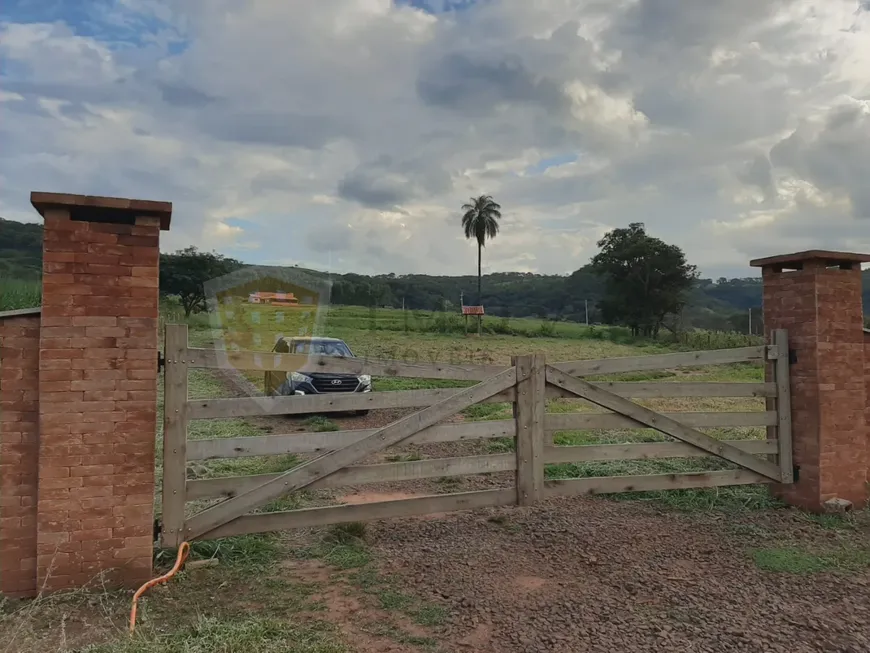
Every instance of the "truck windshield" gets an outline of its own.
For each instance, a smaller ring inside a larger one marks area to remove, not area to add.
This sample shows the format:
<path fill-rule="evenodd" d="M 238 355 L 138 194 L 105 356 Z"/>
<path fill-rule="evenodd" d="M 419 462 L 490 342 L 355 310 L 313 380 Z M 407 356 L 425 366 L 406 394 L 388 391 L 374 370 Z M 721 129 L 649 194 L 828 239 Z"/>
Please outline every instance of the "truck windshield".
<path fill-rule="evenodd" d="M 293 353 L 302 354 L 309 354 L 344 357 L 353 357 L 353 356 L 346 344 L 341 341 L 306 341 L 293 343 Z"/>

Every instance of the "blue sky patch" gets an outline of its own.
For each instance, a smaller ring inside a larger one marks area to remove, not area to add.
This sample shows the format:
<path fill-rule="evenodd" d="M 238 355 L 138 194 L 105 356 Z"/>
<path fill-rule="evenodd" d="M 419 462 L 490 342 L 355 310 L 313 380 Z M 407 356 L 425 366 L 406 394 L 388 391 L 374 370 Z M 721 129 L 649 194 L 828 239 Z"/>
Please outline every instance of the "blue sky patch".
<path fill-rule="evenodd" d="M 540 174 L 552 167 L 556 167 L 577 161 L 579 157 L 575 154 L 571 153 L 567 153 L 542 159 L 537 163 L 530 166 L 525 170 L 526 174 Z"/>
<path fill-rule="evenodd" d="M 469 9 L 481 0 L 395 0 L 395 4 L 402 5 L 411 6 L 432 14 L 437 14 L 451 12 L 459 12 Z"/>
<path fill-rule="evenodd" d="M 162 32 L 174 31 L 172 27 L 148 13 L 137 12 L 114 0 L 79 0 L 75 2 L 67 0 L 4 0 L 0 5 L 0 22 L 26 23 L 64 23 L 77 35 L 96 39 L 110 48 L 139 47 L 153 42 L 155 36 Z M 175 49 L 184 49 L 173 39 Z"/>
<path fill-rule="evenodd" d="M 246 231 L 255 230 L 260 226 L 256 223 L 251 221 L 238 218 L 229 218 L 223 221 L 229 226 L 240 228 Z"/>

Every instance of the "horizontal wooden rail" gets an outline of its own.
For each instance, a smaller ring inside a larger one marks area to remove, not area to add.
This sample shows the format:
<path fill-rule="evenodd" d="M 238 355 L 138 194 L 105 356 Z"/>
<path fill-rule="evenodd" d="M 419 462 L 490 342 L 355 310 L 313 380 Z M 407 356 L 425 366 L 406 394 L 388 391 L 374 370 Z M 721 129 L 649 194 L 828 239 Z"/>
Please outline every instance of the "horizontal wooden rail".
<path fill-rule="evenodd" d="M 296 433 L 177 442 L 181 463 L 252 456 L 311 454 L 299 465 L 280 473 L 187 480 L 177 473 L 179 506 L 191 501 L 227 499 L 207 504 L 203 511 L 183 521 L 183 532 L 190 540 L 318 526 L 351 521 L 368 521 L 518 504 L 524 486 L 369 503 L 340 505 L 269 513 L 256 512 L 273 499 L 298 490 L 312 490 L 457 476 L 515 472 L 528 457 L 511 453 L 363 464 L 375 453 L 391 446 L 505 437 L 516 439 L 518 419 L 476 422 L 443 422 L 472 404 L 522 402 L 527 377 L 520 366 L 463 364 L 220 350 L 188 347 L 186 337 L 166 364 L 194 368 L 265 372 L 297 371 L 450 380 L 457 386 L 481 382 L 472 388 L 444 388 L 401 391 L 294 396 L 189 399 L 186 392 L 176 394 L 183 420 L 307 414 L 387 409 L 410 409 L 395 422 L 383 428 L 314 433 Z M 562 362 L 547 368 L 535 404 L 543 411 L 546 399 L 569 398 L 589 402 L 612 412 L 539 414 L 532 422 L 547 434 L 571 430 L 651 428 L 669 435 L 675 440 L 563 447 L 552 446 L 552 437 L 539 433 L 533 442 L 544 443 L 535 456 L 535 468 L 541 473 L 545 464 L 597 461 L 721 457 L 742 469 L 691 473 L 577 478 L 545 481 L 543 496 L 649 491 L 778 482 L 779 476 L 767 472 L 770 463 L 761 457 L 779 454 L 779 440 L 719 440 L 697 429 L 777 426 L 777 412 L 762 410 L 742 412 L 654 412 L 645 400 L 684 397 L 776 398 L 779 390 L 775 383 L 695 383 L 690 375 L 656 382 L 585 382 L 577 378 L 688 367 L 772 361 L 788 350 L 775 345 L 732 349 Z"/>
<path fill-rule="evenodd" d="M 341 393 L 317 395 L 268 397 L 252 397 L 229 399 L 197 399 L 188 401 L 188 419 L 217 418 L 227 418 L 253 416 L 304 414 L 363 410 L 428 407 L 455 395 L 459 389 L 455 388 L 357 393 Z M 515 395 L 515 389 L 511 388 L 478 403 L 512 402 Z"/>
<path fill-rule="evenodd" d="M 355 430 L 317 433 L 299 433 L 193 440 L 187 442 L 187 459 L 191 461 L 224 458 L 322 452 L 340 448 L 374 433 L 376 429 Z M 511 420 L 492 420 L 488 421 L 452 423 L 436 425 L 412 436 L 405 442 L 412 444 L 461 441 L 515 436 L 515 422 Z M 566 413 L 545 415 L 545 430 L 549 432 L 568 430 L 593 429 L 644 428 L 629 418 L 613 413 Z M 703 428 L 768 426 L 776 423 L 776 412 L 769 411 L 740 413 L 664 413 L 670 417 L 677 419 L 690 426 Z"/>
<path fill-rule="evenodd" d="M 549 481 L 545 483 L 544 495 L 549 497 L 556 496 L 588 495 L 629 492 L 670 490 L 675 489 L 700 488 L 750 484 L 771 483 L 775 481 L 748 470 L 727 470 L 695 473 L 602 477 L 592 477 Z"/>
<path fill-rule="evenodd" d="M 507 369 L 505 365 L 491 365 L 412 362 L 389 360 L 265 352 L 220 350 L 197 348 L 187 348 L 182 357 L 189 367 L 214 369 L 231 368 L 244 371 L 300 371 L 357 374 L 368 374 L 372 376 L 440 379 L 463 381 L 477 381 L 484 380 Z M 584 360 L 556 363 L 552 366 L 574 376 L 582 376 L 653 370 L 765 360 L 765 354 L 772 346 L 755 346 L 730 349 L 590 360 Z"/>
<path fill-rule="evenodd" d="M 455 393 L 455 388 L 415 390 L 359 393 L 341 393 L 317 395 L 270 397 L 249 397 L 229 399 L 192 399 L 188 401 L 188 419 L 302 414 L 400 408 L 418 408 L 432 405 Z M 627 383 L 601 383 L 595 385 L 626 398 L 720 397 L 767 397 L 776 395 L 776 383 Z M 480 403 L 502 403 L 515 401 L 515 389 L 511 388 Z M 553 385 L 547 385 L 547 399 L 564 398 L 577 398 L 573 394 Z"/>
<path fill-rule="evenodd" d="M 771 479 L 780 480 L 780 470 L 767 460 L 756 457 L 683 423 L 619 396 L 576 377 L 570 376 L 559 370 L 548 366 L 546 369 L 547 381 L 573 393 L 601 407 L 629 417 L 637 422 L 681 441 L 692 445 L 746 469 L 752 470 Z"/>
<path fill-rule="evenodd" d="M 644 399 L 649 398 L 708 397 L 770 397 L 775 396 L 777 391 L 775 383 L 754 382 L 738 382 L 726 383 L 712 382 L 708 383 L 700 382 L 689 383 L 663 381 L 665 382 L 594 382 L 595 386 L 626 398 Z M 550 384 L 549 388 L 561 390 Z M 548 396 L 553 396 L 554 392 L 548 392 Z"/>
<path fill-rule="evenodd" d="M 345 522 L 407 517 L 437 513 L 512 505 L 516 505 L 516 489 L 510 488 L 441 495 L 435 495 L 390 501 L 343 505 L 241 516 L 208 532 L 205 540 L 237 535 L 301 528 L 307 528 Z"/>
<path fill-rule="evenodd" d="M 348 466 L 312 484 L 305 489 L 320 489 L 385 482 L 394 482 L 428 478 L 448 477 L 510 471 L 516 470 L 516 456 L 511 453 L 434 459 L 366 465 Z M 198 480 L 188 480 L 187 485 L 187 500 L 224 497 L 228 498 L 258 486 L 281 475 L 276 473 L 247 476 L 237 476 Z"/>
<path fill-rule="evenodd" d="M 697 428 L 773 426 L 777 424 L 777 413 L 773 411 L 758 411 L 756 412 L 674 412 L 660 413 L 686 425 Z M 571 430 L 606 429 L 646 429 L 650 428 L 618 413 L 546 413 L 545 418 L 545 431 L 552 432 Z"/>
<path fill-rule="evenodd" d="M 544 458 L 546 463 L 566 463 L 596 461 L 629 460 L 646 459 L 707 457 L 711 454 L 690 445 L 678 442 L 655 442 L 653 443 L 639 443 L 546 447 Z M 727 440 L 726 442 L 746 452 L 756 454 L 777 454 L 777 440 Z"/>
<path fill-rule="evenodd" d="M 284 354 L 272 352 L 235 351 L 195 348 L 188 348 L 184 355 L 190 367 L 215 369 L 230 368 L 246 371 L 300 371 L 357 374 L 368 374 L 372 376 L 441 379 L 464 381 L 482 381 L 509 369 L 506 365 L 453 364 L 433 362 L 410 362 L 361 358 L 345 358 L 333 356 L 294 354 Z"/>
<path fill-rule="evenodd" d="M 372 455 L 404 440 L 424 429 L 437 424 L 469 407 L 508 389 L 514 389 L 517 384 L 517 367 L 511 367 L 497 375 L 471 387 L 452 391 L 448 397 L 416 413 L 402 417 L 363 439 L 336 450 L 304 462 L 273 479 L 208 508 L 192 517 L 185 523 L 185 534 L 190 538 L 199 537 L 228 522 L 290 492 L 302 489 L 349 466 L 359 464 Z"/>
<path fill-rule="evenodd" d="M 769 345 L 705 351 L 685 352 L 644 356 L 573 361 L 556 363 L 550 366 L 573 376 L 605 375 L 610 374 L 697 366 L 716 365 L 765 360 Z"/>
<path fill-rule="evenodd" d="M 368 465 L 350 466 L 312 484 L 308 489 L 320 489 L 385 482 L 395 482 L 427 478 L 448 477 L 510 471 L 516 470 L 516 455 L 511 453 L 399 462 Z M 549 447 L 545 448 L 544 463 L 559 463 L 666 458 L 681 458 L 702 457 L 710 455 L 687 444 L 675 442 Z M 187 501 L 231 497 L 277 477 L 280 473 L 243 476 L 235 476 L 187 481 Z M 776 454 L 777 440 L 744 440 L 727 442 L 747 452 L 757 454 Z"/>
<path fill-rule="evenodd" d="M 320 452 L 335 450 L 367 437 L 379 429 L 372 429 L 311 433 L 296 433 L 187 441 L 187 459 L 191 461 L 223 458 Z M 516 426 L 514 420 L 492 420 L 486 421 L 439 424 L 418 432 L 407 439 L 403 444 L 415 444 L 483 439 L 516 436 Z"/>

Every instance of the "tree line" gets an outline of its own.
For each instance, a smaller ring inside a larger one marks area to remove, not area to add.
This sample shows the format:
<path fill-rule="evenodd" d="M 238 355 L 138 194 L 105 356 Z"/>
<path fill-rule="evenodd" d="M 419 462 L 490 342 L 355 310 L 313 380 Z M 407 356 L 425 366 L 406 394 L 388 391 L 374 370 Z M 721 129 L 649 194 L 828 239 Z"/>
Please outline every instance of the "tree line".
<path fill-rule="evenodd" d="M 641 334 L 655 335 L 661 331 L 697 328 L 748 333 L 751 320 L 753 333 L 761 333 L 761 278 L 755 277 L 728 279 L 700 278 L 681 250 L 649 235 L 641 222 L 610 231 L 598 244 L 600 250 L 591 260 L 566 276 L 511 272 L 482 274 L 482 256 L 487 243 L 498 235 L 501 207 L 489 196 L 481 195 L 463 206 L 457 224 L 469 239 L 477 240 L 478 275 L 457 276 L 332 274 L 308 269 L 308 274 L 331 279 L 333 304 L 459 312 L 460 296 L 468 303 L 483 303 L 488 315 L 624 325 Z M 161 292 L 179 296 L 187 312 L 204 309 L 203 283 L 246 265 L 235 259 L 192 247 L 161 255 Z M 42 225 L 0 219 L 0 280 L 38 280 L 41 273 Z M 864 271 L 865 305 L 870 306 L 870 271 Z"/>
<path fill-rule="evenodd" d="M 465 303 L 481 302 L 487 314 L 502 317 L 535 317 L 543 319 L 620 325 L 628 327 L 634 335 L 656 337 L 662 329 L 675 332 L 693 327 L 716 330 L 749 332 L 748 310 L 756 309 L 754 333 L 760 333 L 761 279 L 701 279 L 681 250 L 647 234 L 643 224 L 634 223 L 625 228 L 611 230 L 598 244 L 600 250 L 590 262 L 569 275 L 547 275 L 511 272 L 472 276 L 330 274 L 314 270 L 304 272 L 332 280 L 331 300 L 332 304 L 417 310 L 459 312 L 460 298 L 473 298 Z M 241 261 L 193 247 L 161 255 L 160 286 L 163 294 L 177 295 L 187 313 L 205 309 L 204 282 L 245 266 Z M 474 220 L 462 220 L 468 238 L 478 238 Z M 484 226 L 483 233 L 489 238 L 499 230 Z M 485 211 L 493 210 L 488 197 L 482 200 Z M 478 271 L 483 246 L 478 239 Z M 485 214 L 485 220 L 498 219 L 491 213 Z"/>

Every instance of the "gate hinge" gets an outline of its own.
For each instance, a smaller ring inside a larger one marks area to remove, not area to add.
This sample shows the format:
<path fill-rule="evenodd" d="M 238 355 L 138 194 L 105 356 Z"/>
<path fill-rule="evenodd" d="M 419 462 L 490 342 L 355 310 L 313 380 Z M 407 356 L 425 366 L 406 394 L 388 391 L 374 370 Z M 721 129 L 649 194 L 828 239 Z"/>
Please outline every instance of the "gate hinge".
<path fill-rule="evenodd" d="M 159 518 L 155 518 L 153 522 L 153 537 L 155 542 L 158 542 L 160 539 L 162 528 L 162 520 Z"/>
<path fill-rule="evenodd" d="M 793 465 L 793 482 L 798 482 L 799 478 L 799 474 L 800 466 L 798 465 Z"/>
<path fill-rule="evenodd" d="M 795 349 L 791 348 L 789 348 L 788 354 L 789 360 L 789 364 L 796 364 L 797 362 L 797 353 Z"/>
<path fill-rule="evenodd" d="M 157 361 L 158 373 L 162 371 L 162 370 L 165 366 L 165 360 L 163 355 L 162 352 L 158 351 L 157 354 Z"/>

